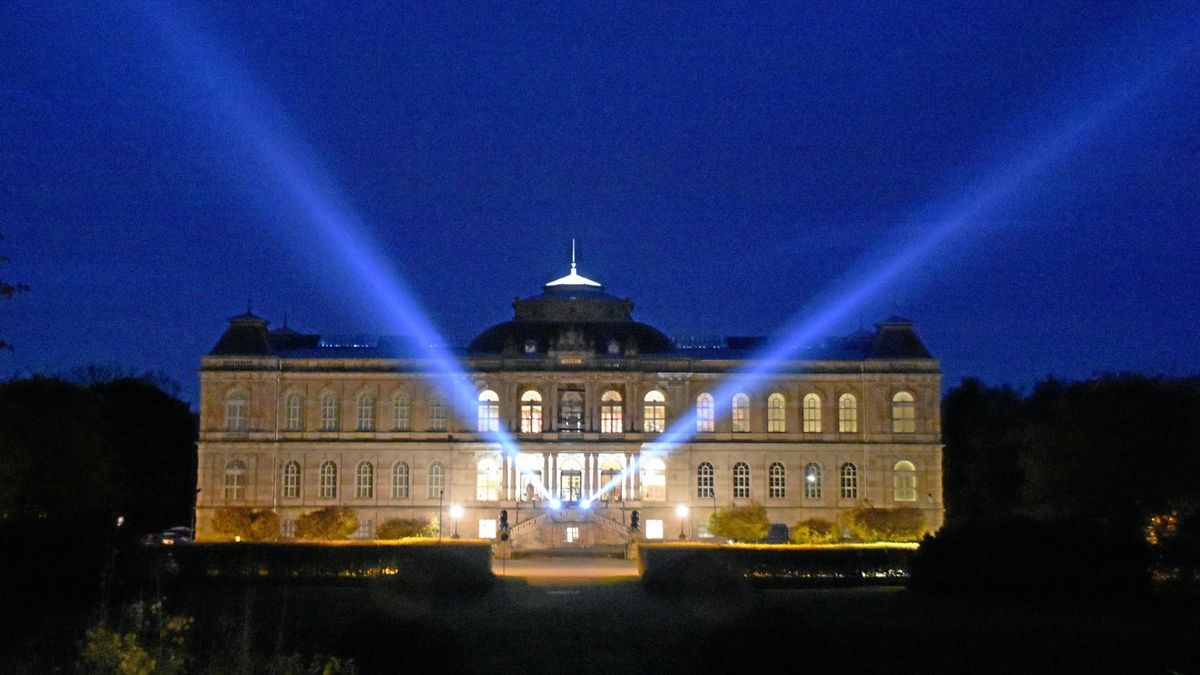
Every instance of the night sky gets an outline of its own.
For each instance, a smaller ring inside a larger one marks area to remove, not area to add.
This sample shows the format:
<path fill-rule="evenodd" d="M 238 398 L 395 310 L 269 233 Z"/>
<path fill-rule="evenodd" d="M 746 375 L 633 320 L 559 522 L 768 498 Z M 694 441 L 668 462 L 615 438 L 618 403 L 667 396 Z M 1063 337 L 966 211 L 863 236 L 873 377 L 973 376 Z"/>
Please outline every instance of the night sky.
<path fill-rule="evenodd" d="M 315 184 L 336 215 L 395 271 L 449 342 L 460 343 L 511 314 L 510 302 L 568 271 L 571 237 L 578 239 L 581 273 L 634 300 L 636 317 L 674 336 L 771 334 L 798 316 L 816 315 L 955 213 L 968 215 L 920 258 L 839 316 L 832 333 L 847 333 L 896 313 L 911 318 L 952 385 L 968 374 L 1025 387 L 1046 374 L 1075 379 L 1111 371 L 1190 376 L 1200 371 L 1200 6 L 1189 2 L 967 3 L 788 3 L 741 9 L 718 5 L 598 8 L 589 3 L 479 5 L 322 2 L 132 4 L 15 2 L 0 3 L 0 251 L 11 258 L 0 278 L 27 282 L 32 291 L 0 307 L 0 334 L 17 348 L 0 356 L 0 375 L 66 371 L 91 362 L 165 371 L 194 403 L 199 359 L 250 300 L 256 313 L 303 332 L 393 333 L 355 262 L 334 251 L 295 196 Z"/>

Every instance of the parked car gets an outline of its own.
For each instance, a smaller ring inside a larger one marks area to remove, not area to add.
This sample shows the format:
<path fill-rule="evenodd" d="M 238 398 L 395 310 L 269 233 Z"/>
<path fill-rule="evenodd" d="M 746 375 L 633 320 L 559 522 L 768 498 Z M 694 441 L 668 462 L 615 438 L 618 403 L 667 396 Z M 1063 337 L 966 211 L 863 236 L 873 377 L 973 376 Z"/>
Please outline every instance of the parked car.
<path fill-rule="evenodd" d="M 170 545 L 191 543 L 193 540 L 191 529 L 187 527 L 174 527 L 163 531 L 159 537 L 159 542 L 163 545 Z"/>

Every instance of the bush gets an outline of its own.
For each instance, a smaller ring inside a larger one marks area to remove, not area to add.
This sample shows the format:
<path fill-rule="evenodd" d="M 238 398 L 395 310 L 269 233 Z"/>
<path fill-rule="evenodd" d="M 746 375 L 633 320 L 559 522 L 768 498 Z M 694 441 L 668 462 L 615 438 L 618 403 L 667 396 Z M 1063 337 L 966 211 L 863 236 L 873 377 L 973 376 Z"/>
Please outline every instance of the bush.
<path fill-rule="evenodd" d="M 352 508 L 344 507 L 327 507 L 300 516 L 297 520 L 296 527 L 296 534 L 299 539 L 347 539 L 358 529 L 358 520 L 355 512 Z"/>
<path fill-rule="evenodd" d="M 377 530 L 377 539 L 399 539 L 411 537 L 424 537 L 431 536 L 431 522 L 418 519 L 407 519 L 395 518 L 384 521 Z"/>
<path fill-rule="evenodd" d="M 738 541 L 749 542 L 758 541 L 766 537 L 770 529 L 770 522 L 767 516 L 765 507 L 756 502 L 746 506 L 738 506 L 732 505 L 722 509 L 710 516 L 708 523 L 708 529 L 714 536 Z"/>
<path fill-rule="evenodd" d="M 866 507 L 858 507 L 848 514 L 848 525 L 853 538 L 867 542 L 914 542 L 919 540 L 925 531 L 925 523 L 923 514 L 919 509 L 910 507 L 889 509 Z"/>
<path fill-rule="evenodd" d="M 796 523 L 791 527 L 790 536 L 792 542 L 800 544 L 823 544 L 834 543 L 840 539 L 840 533 L 835 524 L 819 518 L 811 518 Z"/>
<path fill-rule="evenodd" d="M 249 541 L 258 541 L 275 539 L 279 533 L 279 515 L 268 509 L 252 509 L 248 507 L 221 507 L 214 513 L 213 530 L 219 534 L 230 537 L 240 538 Z"/>

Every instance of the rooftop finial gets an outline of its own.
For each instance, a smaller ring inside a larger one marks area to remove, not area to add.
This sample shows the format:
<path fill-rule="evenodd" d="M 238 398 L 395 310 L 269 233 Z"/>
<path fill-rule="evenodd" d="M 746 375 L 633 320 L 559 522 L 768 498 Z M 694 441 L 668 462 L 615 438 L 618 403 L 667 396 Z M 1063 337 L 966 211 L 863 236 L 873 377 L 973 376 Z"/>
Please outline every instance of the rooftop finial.
<path fill-rule="evenodd" d="M 574 274 L 576 273 L 576 245 L 575 238 L 572 238 L 571 266 L 571 273 Z"/>
<path fill-rule="evenodd" d="M 590 279 L 580 276 L 577 271 L 576 254 L 576 241 L 572 237 L 571 261 L 570 272 L 567 276 L 557 279 L 546 284 L 547 287 L 558 286 L 582 286 L 601 287 L 601 284 Z"/>

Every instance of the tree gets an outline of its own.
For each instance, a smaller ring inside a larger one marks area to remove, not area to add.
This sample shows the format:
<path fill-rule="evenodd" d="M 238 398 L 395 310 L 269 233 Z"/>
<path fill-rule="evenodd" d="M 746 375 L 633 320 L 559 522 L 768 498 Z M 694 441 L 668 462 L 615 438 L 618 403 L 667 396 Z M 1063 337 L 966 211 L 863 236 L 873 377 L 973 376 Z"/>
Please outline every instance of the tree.
<path fill-rule="evenodd" d="M 919 540 L 925 531 L 925 521 L 922 512 L 918 508 L 906 507 L 888 509 L 884 508 L 858 507 L 849 512 L 847 523 L 852 536 L 856 539 L 867 542 L 887 541 L 894 542 L 909 542 Z"/>
<path fill-rule="evenodd" d="M 720 510 L 710 516 L 708 523 L 708 529 L 714 536 L 745 542 L 751 542 L 761 540 L 768 534 L 770 527 L 770 522 L 767 516 L 765 507 L 755 502 L 746 506 L 731 505 Z"/>
<path fill-rule="evenodd" d="M 976 379 L 968 378 L 947 394 L 943 401 L 943 438 L 944 496 L 948 521 L 976 517 L 992 517 L 1014 513 L 1019 509 L 1022 479 L 1021 458 L 1028 450 L 1028 424 L 1024 414 L 1022 397 L 1010 387 L 988 387 Z"/>
<path fill-rule="evenodd" d="M 296 527 L 296 537 L 303 539 L 346 539 L 358 529 L 358 519 L 354 510 L 348 507 L 327 507 L 301 515 L 297 520 Z"/>
<path fill-rule="evenodd" d="M 0 277 L 0 300 L 6 300 L 29 291 L 29 286 L 21 282 L 8 281 Z M 0 337 L 0 349 L 4 349 L 13 350 L 12 345 Z M 0 255 L 0 266 L 9 261 L 6 256 Z M 0 234 L 0 241 L 4 237 Z"/>
<path fill-rule="evenodd" d="M 275 512 L 269 509 L 253 509 L 249 507 L 221 507 L 214 513 L 213 528 L 217 533 L 230 537 L 239 538 L 250 541 L 258 541 L 274 539 L 279 535 L 279 517 Z"/>
<path fill-rule="evenodd" d="M 795 523 L 791 528 L 789 534 L 792 542 L 802 544 L 824 544 L 833 543 L 840 539 L 840 534 L 836 525 L 826 520 L 817 518 L 812 518 Z"/>

